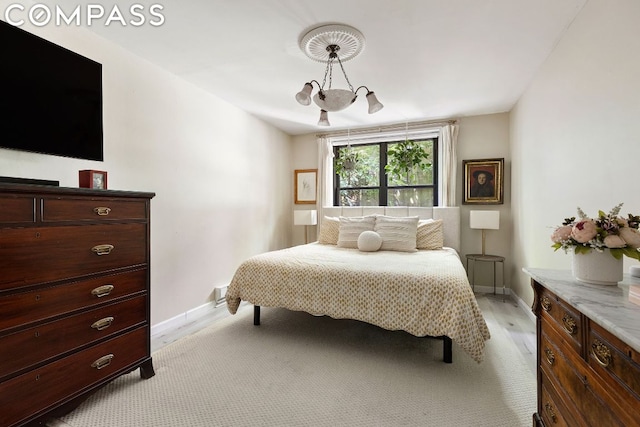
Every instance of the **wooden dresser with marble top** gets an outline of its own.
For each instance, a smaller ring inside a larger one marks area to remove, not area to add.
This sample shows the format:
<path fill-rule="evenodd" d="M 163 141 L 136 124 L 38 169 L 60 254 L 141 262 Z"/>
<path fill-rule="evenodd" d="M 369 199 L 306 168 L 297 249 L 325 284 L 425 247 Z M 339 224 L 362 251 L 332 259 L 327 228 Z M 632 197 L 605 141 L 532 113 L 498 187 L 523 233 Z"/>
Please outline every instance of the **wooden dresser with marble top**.
<path fill-rule="evenodd" d="M 0 184 L 0 426 L 44 425 L 49 417 L 61 415 L 73 409 L 92 392 L 117 377 L 138 368 L 144 379 L 154 375 L 150 350 L 150 273 L 150 203 L 153 193 L 63 188 L 32 185 Z"/>
<path fill-rule="evenodd" d="M 640 306 L 630 303 L 628 299 L 628 285 L 640 285 L 640 280 L 625 274 L 624 280 L 616 286 L 582 284 L 574 280 L 570 271 L 537 269 L 523 269 L 530 276 L 534 294 L 533 310 L 537 319 L 537 412 L 533 417 L 533 426 L 608 426 L 640 426 Z"/>

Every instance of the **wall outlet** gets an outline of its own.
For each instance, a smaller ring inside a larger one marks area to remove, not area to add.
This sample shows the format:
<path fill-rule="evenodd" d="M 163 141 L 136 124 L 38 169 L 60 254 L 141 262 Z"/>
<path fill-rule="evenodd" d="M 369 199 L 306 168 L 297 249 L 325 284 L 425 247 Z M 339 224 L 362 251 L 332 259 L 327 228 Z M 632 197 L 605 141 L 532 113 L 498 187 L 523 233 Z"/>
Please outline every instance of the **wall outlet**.
<path fill-rule="evenodd" d="M 225 301 L 225 297 L 228 286 L 219 286 L 221 287 L 216 287 L 214 290 L 214 296 L 216 304 L 219 304 L 224 302 Z"/>

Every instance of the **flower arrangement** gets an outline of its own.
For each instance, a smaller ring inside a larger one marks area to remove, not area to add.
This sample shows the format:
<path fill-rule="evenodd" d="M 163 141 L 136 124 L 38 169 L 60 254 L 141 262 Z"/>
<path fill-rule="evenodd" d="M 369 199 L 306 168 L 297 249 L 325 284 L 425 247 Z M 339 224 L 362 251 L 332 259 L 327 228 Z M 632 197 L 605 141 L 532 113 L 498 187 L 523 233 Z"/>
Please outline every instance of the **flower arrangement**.
<path fill-rule="evenodd" d="M 640 216 L 629 214 L 627 219 L 619 216 L 623 203 L 620 203 L 607 214 L 602 211 L 598 211 L 598 217 L 594 219 L 589 217 L 578 207 L 578 220 L 574 217 L 566 218 L 561 226 L 557 227 L 550 238 L 555 243 L 551 246 L 556 250 L 562 249 L 567 253 L 573 246 L 575 254 L 588 253 L 593 249 L 599 252 L 609 249 L 610 253 L 617 259 L 621 259 L 625 255 L 640 261 L 640 233 L 638 229 L 640 225 Z"/>

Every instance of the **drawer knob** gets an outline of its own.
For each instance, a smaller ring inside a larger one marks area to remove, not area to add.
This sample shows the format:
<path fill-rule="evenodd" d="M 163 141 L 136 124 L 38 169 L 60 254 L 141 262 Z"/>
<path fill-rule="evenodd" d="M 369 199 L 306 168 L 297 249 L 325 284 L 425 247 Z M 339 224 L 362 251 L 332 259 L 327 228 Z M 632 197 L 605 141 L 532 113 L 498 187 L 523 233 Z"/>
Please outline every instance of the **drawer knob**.
<path fill-rule="evenodd" d="M 604 344 L 598 340 L 594 340 L 594 342 L 592 345 L 592 354 L 598 363 L 603 367 L 608 367 L 611 362 L 612 358 L 611 352 L 609 348 Z"/>
<path fill-rule="evenodd" d="M 92 248 L 92 251 L 96 254 L 100 256 L 103 255 L 107 255 L 111 253 L 111 252 L 114 248 L 114 246 L 109 244 L 103 244 L 101 245 L 97 245 Z"/>
<path fill-rule="evenodd" d="M 107 207 L 96 207 L 95 206 L 94 211 L 98 216 L 106 216 L 110 214 L 111 208 Z"/>
<path fill-rule="evenodd" d="M 108 285 L 103 285 L 96 288 L 91 291 L 91 294 L 98 297 L 99 298 L 109 295 L 110 293 L 114 288 L 114 286 L 110 284 L 106 284 Z"/>
<path fill-rule="evenodd" d="M 566 312 L 562 319 L 563 326 L 566 331 L 570 334 L 575 334 L 577 330 L 577 325 L 574 318 L 567 313 Z"/>
<path fill-rule="evenodd" d="M 110 354 L 103 356 L 96 360 L 90 366 L 99 370 L 104 368 L 108 366 L 111 362 L 114 357 L 114 355 L 113 354 Z"/>
<path fill-rule="evenodd" d="M 104 318 L 99 320 L 95 322 L 91 325 L 91 328 L 101 331 L 108 328 L 112 323 L 114 321 L 114 317 L 106 317 Z"/>
<path fill-rule="evenodd" d="M 549 365 L 553 365 L 555 361 L 555 355 L 551 349 L 547 348 L 545 350 L 546 359 Z"/>
<path fill-rule="evenodd" d="M 543 297 L 540 299 L 541 305 L 544 311 L 549 312 L 551 309 L 552 305 L 550 300 L 546 297 Z"/>
<path fill-rule="evenodd" d="M 545 405 L 545 410 L 548 416 L 551 420 L 553 423 L 557 423 L 557 417 L 554 410 L 553 405 L 549 402 L 548 401 Z"/>

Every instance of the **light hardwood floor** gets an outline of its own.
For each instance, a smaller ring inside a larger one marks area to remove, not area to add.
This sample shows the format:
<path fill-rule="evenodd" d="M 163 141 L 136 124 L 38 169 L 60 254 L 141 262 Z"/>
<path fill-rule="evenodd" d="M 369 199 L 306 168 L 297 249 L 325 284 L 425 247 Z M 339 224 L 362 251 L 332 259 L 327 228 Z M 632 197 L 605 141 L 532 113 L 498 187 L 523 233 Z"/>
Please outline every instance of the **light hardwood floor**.
<path fill-rule="evenodd" d="M 521 307 L 507 296 L 504 303 L 501 295 L 475 293 L 482 312 L 490 311 L 521 353 L 529 362 L 531 372 L 534 376 L 536 372 L 536 338 L 535 323 Z M 176 329 L 157 334 L 151 336 L 151 348 L 153 352 L 184 337 L 196 332 L 230 315 L 224 305 L 217 308 L 209 314 L 201 317 Z M 252 310 L 252 304 L 243 303 L 239 310 Z"/>
<path fill-rule="evenodd" d="M 507 297 L 503 303 L 502 295 L 485 294 L 478 294 L 477 292 L 476 297 L 483 312 L 490 310 L 498 323 L 511 339 L 516 347 L 529 363 L 532 375 L 536 375 L 536 329 L 535 322 L 528 312 L 527 314 L 514 300 Z"/>

